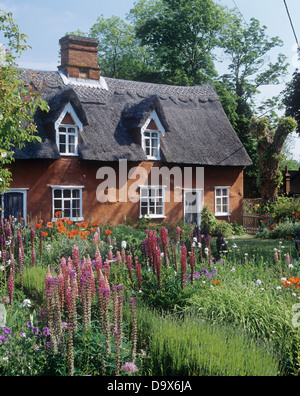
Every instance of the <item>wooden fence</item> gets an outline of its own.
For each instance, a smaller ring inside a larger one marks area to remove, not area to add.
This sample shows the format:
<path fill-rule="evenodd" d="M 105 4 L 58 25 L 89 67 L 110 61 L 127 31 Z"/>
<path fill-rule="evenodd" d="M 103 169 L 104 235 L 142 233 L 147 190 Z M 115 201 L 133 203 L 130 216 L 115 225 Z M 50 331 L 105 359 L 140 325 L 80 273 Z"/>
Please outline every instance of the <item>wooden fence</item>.
<path fill-rule="evenodd" d="M 252 235 L 256 234 L 257 233 L 259 228 L 259 224 L 260 216 L 255 215 L 243 214 L 243 225 L 245 232 L 246 233 Z"/>

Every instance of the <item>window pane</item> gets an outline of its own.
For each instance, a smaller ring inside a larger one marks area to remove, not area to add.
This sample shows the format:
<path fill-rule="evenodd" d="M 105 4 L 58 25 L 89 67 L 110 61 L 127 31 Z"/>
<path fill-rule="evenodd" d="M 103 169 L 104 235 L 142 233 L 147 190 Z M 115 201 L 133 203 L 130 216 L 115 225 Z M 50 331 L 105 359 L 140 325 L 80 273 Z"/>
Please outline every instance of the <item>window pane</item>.
<path fill-rule="evenodd" d="M 73 207 L 72 213 L 72 217 L 77 218 L 81 217 L 80 216 L 80 210 L 78 209 L 74 209 Z"/>
<path fill-rule="evenodd" d="M 70 209 L 66 209 L 66 207 L 63 212 L 63 216 L 66 217 L 71 217 L 71 213 Z"/>
<path fill-rule="evenodd" d="M 59 147 L 59 152 L 61 153 L 65 153 L 66 151 L 66 145 L 64 144 L 60 144 Z"/>
<path fill-rule="evenodd" d="M 147 207 L 141 207 L 141 213 L 142 217 L 143 215 L 147 215 L 148 213 Z"/>
<path fill-rule="evenodd" d="M 159 137 L 158 136 L 158 133 L 154 132 L 153 134 L 152 132 L 152 137 L 155 138 Z"/>
<path fill-rule="evenodd" d="M 59 127 L 59 132 L 66 132 L 66 128 L 64 127 Z"/>
<path fill-rule="evenodd" d="M 148 200 L 147 199 L 143 199 L 142 197 L 141 202 L 141 206 L 146 206 L 147 208 L 148 204 Z"/>
<path fill-rule="evenodd" d="M 66 135 L 59 135 L 59 142 L 62 143 L 66 143 Z"/>
<path fill-rule="evenodd" d="M 227 189 L 223 189 L 222 191 L 222 195 L 225 196 L 229 195 L 228 194 L 228 190 Z"/>
<path fill-rule="evenodd" d="M 149 206 L 149 214 L 155 214 L 155 206 Z"/>
<path fill-rule="evenodd" d="M 72 207 L 76 209 L 79 209 L 80 207 L 80 200 L 76 199 L 72 201 Z"/>
<path fill-rule="evenodd" d="M 73 190 L 72 193 L 73 198 L 80 198 L 80 190 Z"/>
<path fill-rule="evenodd" d="M 145 152 L 146 150 L 146 155 L 149 156 L 150 154 L 150 148 L 146 148 Z"/>
<path fill-rule="evenodd" d="M 75 154 L 75 145 L 71 145 L 70 143 L 69 148 L 69 153 L 71 154 Z"/>
<path fill-rule="evenodd" d="M 148 189 L 144 188 L 141 188 L 141 196 L 143 197 L 147 197 L 148 195 Z"/>
<path fill-rule="evenodd" d="M 54 198 L 61 198 L 62 196 L 62 191 L 60 190 L 54 190 Z"/>
<path fill-rule="evenodd" d="M 158 149 L 156 148 L 155 147 L 152 151 L 152 156 L 154 157 L 158 157 Z"/>
<path fill-rule="evenodd" d="M 221 189 L 216 189 L 216 196 L 221 196 Z"/>
<path fill-rule="evenodd" d="M 222 212 L 221 207 L 221 205 L 217 205 L 216 207 L 216 211 L 217 213 L 221 213 Z"/>
<path fill-rule="evenodd" d="M 156 214 L 158 215 L 162 215 L 163 213 L 163 208 L 159 206 L 156 208 Z"/>
<path fill-rule="evenodd" d="M 67 200 L 65 200 L 64 203 L 64 209 L 70 209 L 71 205 L 71 201 Z"/>
<path fill-rule="evenodd" d="M 58 199 L 54 200 L 54 207 L 55 211 L 59 211 L 57 210 L 61 211 L 62 209 L 62 200 L 56 200 Z"/>
<path fill-rule="evenodd" d="M 146 137 L 150 137 L 150 132 L 144 132 L 144 136 Z"/>
<path fill-rule="evenodd" d="M 76 136 L 73 135 L 69 136 L 69 144 L 75 144 L 75 137 Z"/>
<path fill-rule="evenodd" d="M 75 133 L 75 128 L 68 128 L 68 132 L 71 133 Z"/>
<path fill-rule="evenodd" d="M 150 139 L 145 139 L 145 147 L 150 147 Z"/>
<path fill-rule="evenodd" d="M 66 198 L 71 198 L 71 190 L 63 190 L 63 197 Z"/>
<path fill-rule="evenodd" d="M 157 139 L 153 139 L 152 142 L 152 146 L 155 148 L 159 147 L 158 146 L 158 140 Z"/>

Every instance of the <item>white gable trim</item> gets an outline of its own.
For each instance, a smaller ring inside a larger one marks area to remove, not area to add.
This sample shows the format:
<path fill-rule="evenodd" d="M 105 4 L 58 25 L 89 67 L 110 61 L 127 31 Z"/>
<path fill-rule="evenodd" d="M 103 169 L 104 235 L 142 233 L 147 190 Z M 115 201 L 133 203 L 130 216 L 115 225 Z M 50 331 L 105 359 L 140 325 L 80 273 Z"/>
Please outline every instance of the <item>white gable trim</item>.
<path fill-rule="evenodd" d="M 157 126 L 163 137 L 165 137 L 165 130 L 155 110 L 153 110 L 143 127 L 141 129 L 142 134 L 147 128 L 152 119 L 154 120 Z"/>
<path fill-rule="evenodd" d="M 58 129 L 67 113 L 70 113 L 76 125 L 81 132 L 83 129 L 83 125 L 82 123 L 76 114 L 70 102 L 67 104 L 62 112 L 58 118 L 55 123 L 55 128 L 57 132 L 58 130 Z"/>

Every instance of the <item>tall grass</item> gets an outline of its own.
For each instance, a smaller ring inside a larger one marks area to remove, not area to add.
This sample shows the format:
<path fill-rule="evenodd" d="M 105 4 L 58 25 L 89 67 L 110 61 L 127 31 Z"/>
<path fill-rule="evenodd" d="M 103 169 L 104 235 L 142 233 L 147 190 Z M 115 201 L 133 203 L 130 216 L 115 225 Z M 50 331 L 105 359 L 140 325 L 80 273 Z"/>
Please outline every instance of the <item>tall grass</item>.
<path fill-rule="evenodd" d="M 274 376 L 279 372 L 277 358 L 267 343 L 262 346 L 250 339 L 247 334 L 226 326 L 212 325 L 197 318 L 189 315 L 182 318 L 162 315 L 148 308 L 139 308 L 137 315 L 140 346 L 144 347 L 148 344 L 149 363 L 144 369 L 145 375 L 170 376 Z"/>
<path fill-rule="evenodd" d="M 273 290 L 263 290 L 254 283 L 248 282 L 243 284 L 240 280 L 236 280 L 229 285 L 224 283 L 222 287 L 214 288 L 207 288 L 201 292 L 195 294 L 189 299 L 186 311 L 194 314 L 217 325 L 227 325 L 240 328 L 248 333 L 253 338 L 268 342 L 271 341 L 280 353 L 280 369 L 283 374 L 287 373 L 291 374 L 291 370 L 298 375 L 295 371 L 299 365 L 298 361 L 300 356 L 299 343 L 300 334 L 299 329 L 295 328 L 292 323 L 292 317 L 293 313 L 291 299 L 288 299 L 286 293 L 278 292 L 275 294 Z"/>

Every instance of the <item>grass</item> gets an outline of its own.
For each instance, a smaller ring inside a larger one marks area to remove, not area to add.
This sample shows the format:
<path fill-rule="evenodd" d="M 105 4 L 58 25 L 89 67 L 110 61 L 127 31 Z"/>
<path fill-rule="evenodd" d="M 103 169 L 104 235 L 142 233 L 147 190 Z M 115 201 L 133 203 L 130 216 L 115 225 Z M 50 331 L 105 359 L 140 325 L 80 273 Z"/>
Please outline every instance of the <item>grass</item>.
<path fill-rule="evenodd" d="M 149 346 L 149 360 L 144 370 L 148 375 L 167 376 L 272 376 L 278 375 L 278 358 L 267 342 L 261 345 L 250 338 L 246 333 L 228 326 L 213 325 L 200 319 L 196 316 L 174 317 L 159 314 L 147 307 L 138 310 L 137 315 L 139 326 L 140 340 L 143 339 Z"/>

